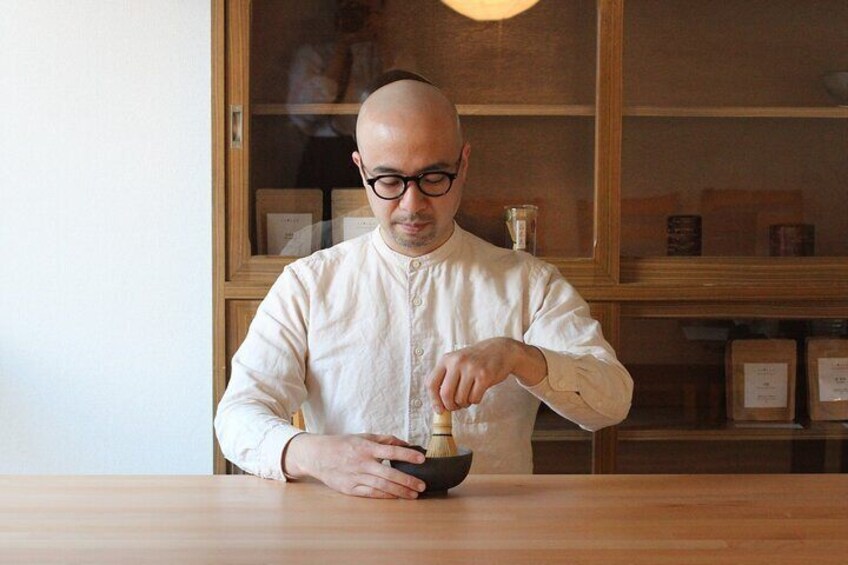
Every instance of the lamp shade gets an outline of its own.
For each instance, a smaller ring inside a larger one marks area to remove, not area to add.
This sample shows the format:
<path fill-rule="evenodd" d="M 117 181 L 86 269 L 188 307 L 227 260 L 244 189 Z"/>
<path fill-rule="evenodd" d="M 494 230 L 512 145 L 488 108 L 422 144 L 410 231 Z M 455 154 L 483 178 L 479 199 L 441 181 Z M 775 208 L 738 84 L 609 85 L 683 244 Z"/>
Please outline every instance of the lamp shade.
<path fill-rule="evenodd" d="M 501 20 L 510 18 L 534 6 L 539 0 L 442 0 L 443 3 L 457 12 L 465 16 L 478 21 Z"/>

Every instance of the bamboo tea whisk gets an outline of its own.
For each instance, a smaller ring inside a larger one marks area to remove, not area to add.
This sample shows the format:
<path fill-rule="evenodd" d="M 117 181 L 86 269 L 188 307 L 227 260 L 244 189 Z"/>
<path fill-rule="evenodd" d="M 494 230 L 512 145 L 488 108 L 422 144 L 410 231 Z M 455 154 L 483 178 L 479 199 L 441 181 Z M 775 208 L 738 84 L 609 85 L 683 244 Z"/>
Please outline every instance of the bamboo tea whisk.
<path fill-rule="evenodd" d="M 439 414 L 434 414 L 433 421 L 433 432 L 426 453 L 426 457 L 431 458 L 451 457 L 457 455 L 457 447 L 454 439 L 452 435 L 452 413 L 446 410 Z"/>

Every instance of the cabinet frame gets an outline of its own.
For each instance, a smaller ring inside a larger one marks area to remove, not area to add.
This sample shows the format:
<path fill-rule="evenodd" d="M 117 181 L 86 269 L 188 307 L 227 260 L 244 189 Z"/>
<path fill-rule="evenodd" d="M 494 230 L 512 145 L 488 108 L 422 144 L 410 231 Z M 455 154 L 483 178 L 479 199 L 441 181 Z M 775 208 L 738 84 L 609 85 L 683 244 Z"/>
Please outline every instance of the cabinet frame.
<path fill-rule="evenodd" d="M 621 257 L 621 233 L 622 131 L 640 117 L 742 119 L 773 118 L 798 119 L 848 119 L 847 108 L 700 107 L 696 108 L 625 106 L 623 88 L 624 0 L 597 0 L 597 44 L 595 106 L 536 107 L 516 105 L 462 106 L 460 112 L 466 115 L 595 115 L 594 159 L 594 242 L 591 258 L 546 257 L 592 304 L 592 312 L 601 322 L 607 338 L 615 348 L 619 346 L 621 316 L 722 318 L 726 317 L 805 318 L 848 317 L 848 257 L 765 258 L 757 257 Z M 227 384 L 228 342 L 236 324 L 243 323 L 244 305 L 262 299 L 290 258 L 251 255 L 249 197 L 251 120 L 250 85 L 250 0 L 212 0 L 212 83 L 214 372 L 213 377 L 213 407 L 217 405 Z M 614 472 L 618 441 L 671 438 L 662 431 L 631 432 L 612 427 L 593 434 L 592 469 L 596 474 Z M 231 110 L 241 108 L 241 147 L 233 147 Z M 703 441 L 727 438 L 726 430 L 711 430 L 689 435 Z M 292 111 L 284 105 L 266 104 L 254 109 L 263 115 Z M 226 473 L 226 464 L 216 443 L 214 449 L 214 472 Z M 845 432 L 807 432 L 809 437 L 846 438 Z M 340 105 L 339 113 L 355 113 L 356 105 Z M 804 437 L 804 432 L 792 432 L 793 436 Z"/>

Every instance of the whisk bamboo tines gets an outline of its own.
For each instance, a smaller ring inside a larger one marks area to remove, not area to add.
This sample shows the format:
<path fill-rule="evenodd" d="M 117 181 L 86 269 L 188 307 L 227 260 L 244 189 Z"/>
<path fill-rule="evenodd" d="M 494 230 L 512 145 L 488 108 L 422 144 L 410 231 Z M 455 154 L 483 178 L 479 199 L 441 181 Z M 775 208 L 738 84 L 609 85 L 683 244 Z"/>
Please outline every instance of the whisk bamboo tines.
<path fill-rule="evenodd" d="M 449 457 L 457 455 L 457 447 L 454 439 L 452 435 L 452 413 L 446 410 L 439 414 L 434 414 L 433 421 L 433 433 L 427 448 L 426 457 L 431 458 Z"/>

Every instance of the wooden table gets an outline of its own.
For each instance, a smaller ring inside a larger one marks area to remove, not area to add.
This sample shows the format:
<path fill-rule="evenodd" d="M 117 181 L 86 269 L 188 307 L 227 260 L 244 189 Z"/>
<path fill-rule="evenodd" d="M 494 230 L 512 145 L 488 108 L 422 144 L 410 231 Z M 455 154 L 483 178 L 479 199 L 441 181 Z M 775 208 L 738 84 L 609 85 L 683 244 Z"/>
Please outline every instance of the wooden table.
<path fill-rule="evenodd" d="M 416 500 L 372 500 L 343 496 L 317 483 L 278 483 L 245 476 L 141 477 L 0 477 L 0 561 L 19 563 L 71 562 L 242 563 L 273 562 L 303 563 L 605 563 L 848 563 L 848 475 L 732 475 L 690 476 L 625 475 L 537 476 L 471 476 L 446 497 Z"/>

